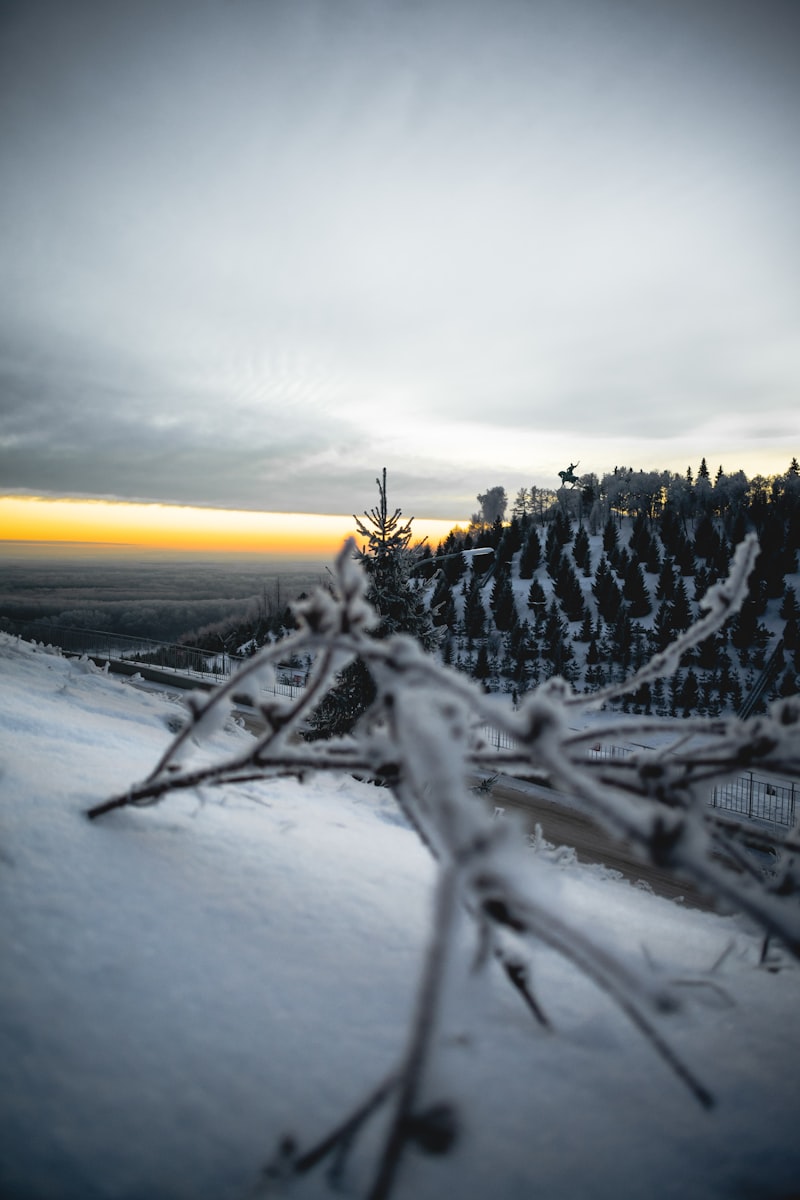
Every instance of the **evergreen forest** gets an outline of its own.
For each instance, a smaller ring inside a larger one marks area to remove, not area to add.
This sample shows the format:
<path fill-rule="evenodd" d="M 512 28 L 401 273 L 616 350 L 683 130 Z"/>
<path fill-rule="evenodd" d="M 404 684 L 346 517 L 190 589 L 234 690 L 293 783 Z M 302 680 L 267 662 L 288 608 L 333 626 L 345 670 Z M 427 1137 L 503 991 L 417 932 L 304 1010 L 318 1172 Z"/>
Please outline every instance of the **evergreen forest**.
<path fill-rule="evenodd" d="M 644 686 L 622 703 L 626 711 L 672 716 L 757 711 L 772 699 L 797 693 L 800 673 L 798 550 L 800 546 L 800 468 L 794 458 L 784 476 L 746 478 L 743 472 L 711 478 L 704 458 L 694 478 L 691 469 L 683 476 L 618 467 L 601 478 L 585 474 L 577 485 L 549 492 L 536 488 L 519 490 L 507 521 L 502 487 L 487 492 L 497 513 L 490 524 L 477 512 L 467 531 L 456 529 L 432 552 L 423 550 L 415 587 L 422 592 L 440 631 L 439 653 L 444 661 L 477 678 L 487 690 L 510 693 L 514 698 L 552 676 L 561 676 L 579 691 L 591 692 L 630 675 L 655 652 L 662 650 L 698 616 L 706 590 L 726 575 L 735 546 L 752 529 L 761 546 L 743 609 L 722 631 L 685 656 L 671 681 Z M 489 547 L 493 553 L 475 556 L 462 552 Z"/>

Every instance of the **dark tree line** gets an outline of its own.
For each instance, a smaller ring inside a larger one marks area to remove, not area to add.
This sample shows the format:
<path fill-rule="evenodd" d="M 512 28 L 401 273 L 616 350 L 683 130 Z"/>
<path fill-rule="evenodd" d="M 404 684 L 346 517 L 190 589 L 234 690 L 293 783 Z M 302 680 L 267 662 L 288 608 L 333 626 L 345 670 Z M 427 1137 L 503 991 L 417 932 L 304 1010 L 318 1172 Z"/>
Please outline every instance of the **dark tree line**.
<path fill-rule="evenodd" d="M 800 539 L 800 469 L 794 458 L 786 474 L 769 480 L 718 471 L 713 483 L 706 461 L 684 477 L 619 468 L 599 482 L 586 476 L 579 496 L 553 494 L 548 510 L 534 512 L 527 496 L 518 495 L 510 522 L 504 524 L 496 510 L 491 523 L 474 518 L 469 532 L 454 530 L 431 558 L 431 570 L 442 559 L 428 598 L 444 636 L 442 656 L 493 689 L 519 693 L 556 674 L 590 692 L 637 669 L 650 655 L 663 650 L 696 619 L 705 592 L 727 574 L 735 546 L 752 530 L 761 546 L 741 613 L 690 654 L 669 686 L 642 689 L 624 702 L 635 709 L 678 714 L 732 712 L 777 654 L 767 698 L 796 693 L 800 674 L 796 580 Z M 487 545 L 495 550 L 488 577 L 476 574 L 456 551 Z"/>

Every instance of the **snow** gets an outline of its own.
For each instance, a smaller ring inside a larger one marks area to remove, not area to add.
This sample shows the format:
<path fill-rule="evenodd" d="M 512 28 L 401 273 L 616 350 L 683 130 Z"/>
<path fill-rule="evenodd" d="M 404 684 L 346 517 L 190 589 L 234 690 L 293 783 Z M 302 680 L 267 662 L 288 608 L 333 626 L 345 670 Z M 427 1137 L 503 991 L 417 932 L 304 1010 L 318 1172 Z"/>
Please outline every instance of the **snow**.
<path fill-rule="evenodd" d="M 163 752 L 183 711 L 175 700 L 0 634 L 0 1194 L 13 1200 L 221 1200 L 257 1195 L 261 1170 L 287 1132 L 305 1148 L 327 1133 L 394 1067 L 404 1048 L 420 966 L 427 943 L 436 866 L 397 811 L 389 792 L 344 776 L 262 782 L 171 796 L 154 807 L 122 810 L 90 823 L 83 811 L 145 776 Z M 462 923 L 425 1094 L 427 1102 L 454 1101 L 461 1133 L 451 1154 L 434 1158 L 412 1150 L 403 1159 L 396 1200 L 509 1198 L 721 1198 L 796 1195 L 800 1170 L 796 1068 L 800 1060 L 800 972 L 779 954 L 775 972 L 759 966 L 760 939 L 741 918 L 693 911 L 542 847 L 528 851 L 529 869 L 557 862 L 556 894 L 564 916 L 634 960 L 649 961 L 687 997 L 681 1011 L 659 1018 L 659 1031 L 715 1094 L 716 1106 L 704 1112 L 610 1000 L 550 949 L 533 951 L 534 987 L 556 1030 L 539 1028 L 498 969 L 474 974 L 475 935 L 466 916 Z M 347 1195 L 364 1196 L 369 1191 L 385 1115 L 375 1117 L 347 1162 Z M 251 735 L 230 721 L 198 753 L 209 755 Z M 287 1189 L 298 1198 L 328 1195 L 324 1173 L 319 1169 Z"/>

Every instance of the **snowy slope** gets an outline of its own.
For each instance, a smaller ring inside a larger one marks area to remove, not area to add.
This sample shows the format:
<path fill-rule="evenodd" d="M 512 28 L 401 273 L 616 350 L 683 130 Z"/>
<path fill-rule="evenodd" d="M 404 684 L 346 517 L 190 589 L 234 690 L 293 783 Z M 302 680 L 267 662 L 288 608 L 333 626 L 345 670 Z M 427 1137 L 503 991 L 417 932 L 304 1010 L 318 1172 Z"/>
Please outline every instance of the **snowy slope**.
<path fill-rule="evenodd" d="M 345 777 L 252 784 L 233 790 L 171 797 L 155 808 L 120 811 L 92 825 L 84 808 L 145 775 L 167 743 L 177 705 L 83 665 L 0 634 L 0 1193 L 5 1199 L 218 1200 L 256 1195 L 261 1168 L 287 1131 L 308 1146 L 340 1119 L 392 1068 L 404 1044 L 427 928 L 434 869 L 429 856 L 397 814 L 389 793 Z M 717 1096 L 716 1109 L 705 1113 L 616 1009 L 574 970 L 544 949 L 534 955 L 536 988 L 558 1031 L 540 1030 L 499 973 L 470 974 L 475 941 L 466 922 L 427 1091 L 430 1100 L 453 1099 L 462 1117 L 456 1150 L 444 1157 L 406 1156 L 397 1198 L 494 1198 L 787 1197 L 800 1187 L 796 1066 L 800 1059 L 800 973 L 791 965 L 774 974 L 758 967 L 759 940 L 736 918 L 697 914 L 568 860 L 559 877 L 563 909 L 639 954 L 648 951 L 669 978 L 696 979 L 729 949 L 710 981 L 686 987 L 687 1006 L 658 1026 Z M 370 1186 L 382 1121 L 380 1116 L 348 1162 L 348 1195 L 365 1195 Z M 292 1197 L 328 1194 L 320 1171 L 290 1189 Z M 233 726 L 216 740 L 249 737 Z"/>

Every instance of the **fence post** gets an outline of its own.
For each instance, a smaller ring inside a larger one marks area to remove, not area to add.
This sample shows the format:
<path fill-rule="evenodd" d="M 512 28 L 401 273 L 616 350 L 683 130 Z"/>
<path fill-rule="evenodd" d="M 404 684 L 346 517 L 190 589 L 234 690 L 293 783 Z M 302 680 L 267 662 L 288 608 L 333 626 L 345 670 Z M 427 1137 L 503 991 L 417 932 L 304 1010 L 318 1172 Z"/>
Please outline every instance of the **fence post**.
<path fill-rule="evenodd" d="M 749 782 L 748 805 L 748 818 L 752 817 L 753 788 L 753 774 L 751 770 L 749 773 Z"/>

